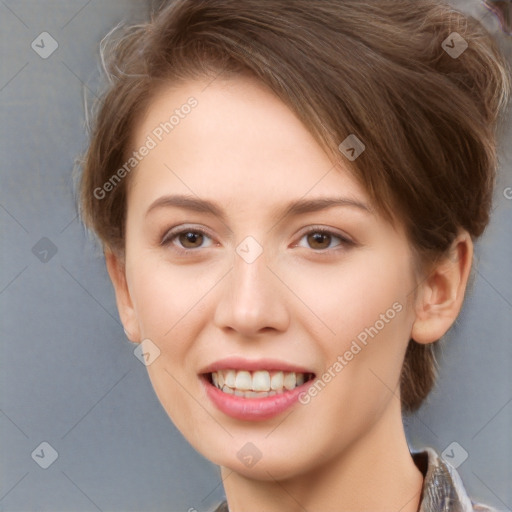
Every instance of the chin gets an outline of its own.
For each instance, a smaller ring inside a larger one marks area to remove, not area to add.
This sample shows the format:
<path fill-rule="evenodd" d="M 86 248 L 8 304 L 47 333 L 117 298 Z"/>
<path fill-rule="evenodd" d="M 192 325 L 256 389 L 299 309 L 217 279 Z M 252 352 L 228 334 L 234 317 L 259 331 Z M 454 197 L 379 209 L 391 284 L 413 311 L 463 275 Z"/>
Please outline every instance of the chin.
<path fill-rule="evenodd" d="M 292 445 L 284 446 L 284 438 L 280 439 L 276 436 L 272 443 L 255 435 L 252 442 L 250 435 L 242 438 L 230 437 L 222 442 L 213 440 L 207 445 L 203 442 L 193 445 L 195 449 L 214 464 L 228 469 L 247 478 L 265 481 L 285 480 L 299 475 L 312 467 L 321 457 L 312 453 L 304 453 L 304 445 L 306 441 L 299 440 Z M 275 445 L 279 444 L 279 448 Z"/>

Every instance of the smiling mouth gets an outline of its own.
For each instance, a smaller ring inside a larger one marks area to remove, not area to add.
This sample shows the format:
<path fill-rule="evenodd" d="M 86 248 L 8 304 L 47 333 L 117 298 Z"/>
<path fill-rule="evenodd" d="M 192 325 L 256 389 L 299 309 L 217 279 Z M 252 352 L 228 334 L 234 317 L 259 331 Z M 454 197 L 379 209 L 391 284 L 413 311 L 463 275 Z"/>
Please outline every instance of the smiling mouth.
<path fill-rule="evenodd" d="M 220 370 L 204 374 L 208 382 L 226 394 L 247 398 L 263 398 L 281 394 L 292 390 L 313 379 L 315 375 L 314 373 L 306 373 L 262 370 L 254 371 L 228 369 Z"/>

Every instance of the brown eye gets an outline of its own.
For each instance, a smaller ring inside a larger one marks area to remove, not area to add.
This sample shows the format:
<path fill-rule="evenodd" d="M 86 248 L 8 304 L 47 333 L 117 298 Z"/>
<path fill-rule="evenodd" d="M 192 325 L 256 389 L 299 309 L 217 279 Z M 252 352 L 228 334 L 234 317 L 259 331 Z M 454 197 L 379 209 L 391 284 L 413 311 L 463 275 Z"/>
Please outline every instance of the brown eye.
<path fill-rule="evenodd" d="M 354 242 L 347 237 L 324 228 L 314 228 L 303 234 L 297 246 L 303 247 L 317 251 L 319 254 L 330 253 L 334 251 L 347 249 L 354 246 Z"/>
<path fill-rule="evenodd" d="M 314 249 L 325 249 L 329 247 L 333 238 L 330 234 L 319 232 L 314 232 L 307 235 L 307 240 L 310 247 Z"/>
<path fill-rule="evenodd" d="M 164 246 L 172 250 L 178 254 L 183 255 L 189 253 L 194 253 L 198 252 L 202 249 L 206 249 L 214 246 L 213 239 L 201 229 L 178 229 L 176 228 L 169 231 L 164 235 L 160 245 Z"/>
<path fill-rule="evenodd" d="M 178 239 L 181 245 L 185 248 L 195 248 L 200 247 L 203 242 L 204 238 L 203 234 L 198 232 L 190 231 L 186 231 L 178 235 Z"/>

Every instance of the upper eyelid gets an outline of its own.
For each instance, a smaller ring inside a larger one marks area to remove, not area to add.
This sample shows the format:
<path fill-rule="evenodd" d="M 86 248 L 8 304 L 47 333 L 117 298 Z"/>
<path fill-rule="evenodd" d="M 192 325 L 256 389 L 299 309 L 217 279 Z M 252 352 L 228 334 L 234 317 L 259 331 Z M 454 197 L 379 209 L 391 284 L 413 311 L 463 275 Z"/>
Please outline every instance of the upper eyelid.
<path fill-rule="evenodd" d="M 300 231 L 301 237 L 309 233 L 314 232 L 320 232 L 325 233 L 336 236 L 340 238 L 348 240 L 352 240 L 352 237 L 347 233 L 337 228 L 321 225 L 312 225 L 304 228 Z"/>

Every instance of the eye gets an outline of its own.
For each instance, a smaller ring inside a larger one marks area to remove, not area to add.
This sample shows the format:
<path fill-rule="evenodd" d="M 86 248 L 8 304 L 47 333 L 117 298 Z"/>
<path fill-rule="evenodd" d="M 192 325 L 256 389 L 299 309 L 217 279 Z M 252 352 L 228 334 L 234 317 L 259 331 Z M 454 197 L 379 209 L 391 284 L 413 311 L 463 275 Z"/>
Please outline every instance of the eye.
<path fill-rule="evenodd" d="M 336 248 L 342 246 L 354 245 L 354 242 L 350 240 L 346 237 L 340 234 L 337 234 L 325 228 L 315 228 L 310 230 L 302 236 L 297 246 L 306 247 L 319 251 Z M 301 243 L 305 239 L 305 244 Z"/>
<path fill-rule="evenodd" d="M 161 242 L 161 246 L 173 246 L 179 252 L 187 252 L 212 246 L 213 242 L 212 238 L 208 236 L 206 232 L 197 228 L 190 228 L 186 229 L 172 229 L 165 234 Z"/>
<path fill-rule="evenodd" d="M 213 240 L 204 230 L 197 228 L 173 228 L 165 233 L 160 244 L 163 246 L 171 247 L 179 253 L 187 253 L 201 249 L 212 247 L 214 244 Z M 318 252 L 355 245 L 355 243 L 347 237 L 325 228 L 316 227 L 303 234 L 296 246 L 304 247 L 312 249 Z"/>

